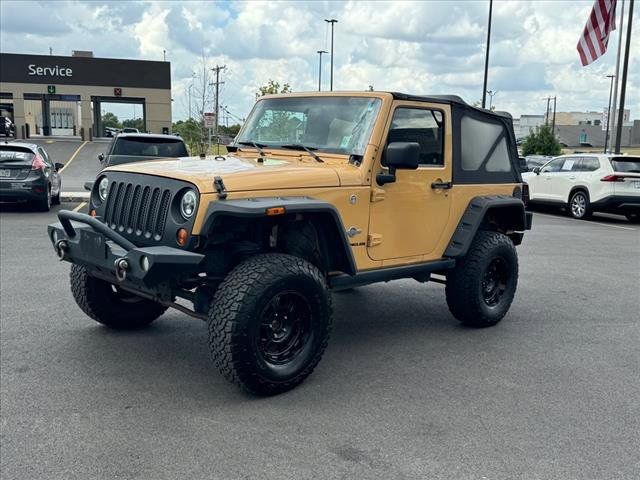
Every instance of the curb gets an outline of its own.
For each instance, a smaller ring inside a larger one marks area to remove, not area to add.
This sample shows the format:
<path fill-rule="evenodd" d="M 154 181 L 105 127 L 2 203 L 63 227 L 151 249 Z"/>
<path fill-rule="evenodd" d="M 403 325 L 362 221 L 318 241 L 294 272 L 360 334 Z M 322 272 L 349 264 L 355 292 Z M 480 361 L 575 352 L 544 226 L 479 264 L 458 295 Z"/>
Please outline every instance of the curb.
<path fill-rule="evenodd" d="M 83 202 L 88 201 L 90 196 L 90 192 L 61 192 L 61 202 Z"/>

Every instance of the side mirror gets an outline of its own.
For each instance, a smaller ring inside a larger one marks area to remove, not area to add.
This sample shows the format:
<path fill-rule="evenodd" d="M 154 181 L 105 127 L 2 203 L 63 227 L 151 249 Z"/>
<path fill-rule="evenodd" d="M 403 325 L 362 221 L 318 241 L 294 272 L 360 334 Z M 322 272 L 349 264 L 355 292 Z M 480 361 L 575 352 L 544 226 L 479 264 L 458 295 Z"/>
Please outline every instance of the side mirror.
<path fill-rule="evenodd" d="M 85 182 L 84 185 L 84 189 L 88 191 L 92 191 L 93 189 L 94 182 Z"/>
<path fill-rule="evenodd" d="M 55 163 L 54 166 L 56 171 L 57 171 L 61 170 L 64 166 L 64 164 L 60 163 Z"/>
<path fill-rule="evenodd" d="M 384 154 L 384 164 L 389 170 L 389 174 L 381 173 L 376 176 L 376 180 L 379 185 L 383 185 L 387 183 L 392 183 L 396 181 L 395 173 L 397 169 L 417 169 L 419 164 L 420 154 L 420 145 L 416 142 L 394 142 L 387 145 Z"/>
<path fill-rule="evenodd" d="M 97 158 L 98 158 L 99 161 L 102 162 L 104 161 L 105 157 L 103 153 L 100 153 Z"/>
<path fill-rule="evenodd" d="M 539 175 L 541 171 L 541 168 L 539 167 L 535 167 L 533 170 L 533 172 L 537 175 Z"/>

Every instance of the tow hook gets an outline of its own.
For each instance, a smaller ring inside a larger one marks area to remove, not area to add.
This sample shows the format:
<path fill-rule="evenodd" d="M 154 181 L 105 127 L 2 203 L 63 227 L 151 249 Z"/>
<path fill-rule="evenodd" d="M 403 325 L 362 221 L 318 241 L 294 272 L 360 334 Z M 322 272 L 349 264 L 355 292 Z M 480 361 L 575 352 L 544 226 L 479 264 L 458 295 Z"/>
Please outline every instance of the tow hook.
<path fill-rule="evenodd" d="M 60 240 L 56 243 L 55 247 L 56 253 L 60 261 L 63 261 L 65 257 L 65 254 L 68 249 L 68 245 L 66 241 L 64 240 Z"/>
<path fill-rule="evenodd" d="M 120 283 L 126 279 L 127 272 L 129 268 L 129 262 L 124 258 L 120 258 L 115 261 L 115 274 L 116 278 Z"/>

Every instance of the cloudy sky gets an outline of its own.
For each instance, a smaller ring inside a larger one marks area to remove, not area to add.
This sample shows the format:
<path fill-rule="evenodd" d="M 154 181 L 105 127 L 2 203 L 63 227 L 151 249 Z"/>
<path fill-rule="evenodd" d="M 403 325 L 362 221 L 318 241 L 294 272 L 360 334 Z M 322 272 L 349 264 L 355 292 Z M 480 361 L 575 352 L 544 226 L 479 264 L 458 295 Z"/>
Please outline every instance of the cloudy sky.
<path fill-rule="evenodd" d="M 209 67 L 222 63 L 228 67 L 222 73 L 221 102 L 234 117 L 245 117 L 254 101 L 257 88 L 271 79 L 289 83 L 294 91 L 317 90 L 318 66 L 317 49 L 329 50 L 329 37 L 325 18 L 336 18 L 334 90 L 364 90 L 371 84 L 378 90 L 458 94 L 471 103 L 481 99 L 488 1 L 403 2 L 327 1 L 305 2 L 166 2 L 156 1 L 36 2 L 0 1 L 0 47 L 3 52 L 47 54 L 50 46 L 55 54 L 68 55 L 74 50 L 92 50 L 97 57 L 161 60 L 164 52 L 172 65 L 174 120 L 188 116 L 187 87 L 194 81 L 193 93 L 202 81 L 201 66 L 203 56 Z M 544 113 L 547 95 L 558 95 L 558 111 L 600 110 L 608 104 L 609 82 L 605 75 L 614 72 L 619 29 L 611 37 L 608 53 L 589 67 L 582 67 L 575 47 L 592 6 L 592 1 L 497 1 L 494 6 L 488 89 L 498 91 L 493 100 L 498 109 L 510 111 L 513 115 Z M 626 106 L 632 110 L 632 118 L 640 118 L 640 12 L 635 13 Z M 325 56 L 323 79 L 328 90 L 329 64 Z"/>

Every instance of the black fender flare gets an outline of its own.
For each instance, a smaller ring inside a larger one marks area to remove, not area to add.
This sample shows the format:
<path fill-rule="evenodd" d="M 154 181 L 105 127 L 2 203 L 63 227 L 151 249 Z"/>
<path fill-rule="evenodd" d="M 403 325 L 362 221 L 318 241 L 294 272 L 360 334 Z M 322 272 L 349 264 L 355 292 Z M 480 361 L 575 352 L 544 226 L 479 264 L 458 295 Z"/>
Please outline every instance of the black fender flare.
<path fill-rule="evenodd" d="M 443 255 L 450 258 L 463 257 L 467 252 L 477 232 L 489 211 L 501 210 L 508 219 L 509 230 L 516 232 L 522 232 L 531 228 L 531 213 L 525 211 L 524 202 L 519 198 L 503 195 L 495 195 L 493 196 L 482 196 L 474 197 L 469 203 L 456 228 L 448 246 Z M 521 240 L 523 234 L 518 234 L 517 238 Z"/>
<path fill-rule="evenodd" d="M 244 199 L 219 200 L 213 202 L 208 206 L 201 232 L 205 235 L 215 228 L 216 219 L 222 217 L 235 217 L 243 219 L 260 218 L 267 217 L 267 210 L 275 208 L 284 208 L 283 215 L 298 214 L 319 214 L 330 219 L 331 224 L 335 227 L 335 235 L 344 254 L 345 264 L 343 268 L 344 272 L 350 275 L 356 275 L 356 265 L 346 232 L 338 211 L 333 205 L 325 201 L 309 197 L 255 197 Z M 318 232 L 321 236 L 324 232 Z"/>

